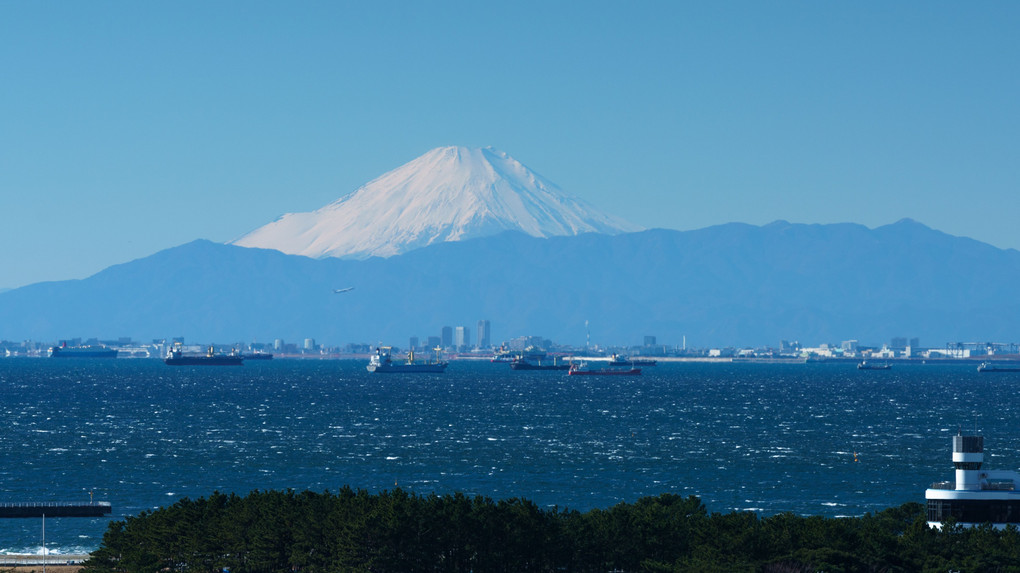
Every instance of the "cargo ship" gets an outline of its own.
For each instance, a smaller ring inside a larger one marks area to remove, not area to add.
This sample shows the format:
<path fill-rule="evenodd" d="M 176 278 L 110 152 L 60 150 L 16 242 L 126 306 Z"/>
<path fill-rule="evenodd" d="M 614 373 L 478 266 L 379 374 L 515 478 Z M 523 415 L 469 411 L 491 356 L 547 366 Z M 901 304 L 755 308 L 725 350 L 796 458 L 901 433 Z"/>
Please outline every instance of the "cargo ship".
<path fill-rule="evenodd" d="M 525 356 L 521 356 L 513 360 L 510 364 L 511 369 L 516 370 L 568 370 L 571 364 L 560 361 L 556 356 L 550 359 L 544 357 L 538 358 L 530 358 Z"/>
<path fill-rule="evenodd" d="M 571 364 L 567 374 L 571 376 L 578 375 L 587 375 L 604 376 L 608 375 L 621 376 L 630 376 L 641 375 L 641 369 L 636 367 L 624 368 L 613 367 L 601 368 L 596 368 L 592 367 L 587 364 L 582 362 L 577 364 Z"/>
<path fill-rule="evenodd" d="M 1014 362 L 1010 363 L 998 362 L 983 362 L 978 366 L 977 371 L 980 372 L 987 372 L 991 373 L 996 372 L 1020 372 L 1020 364 Z"/>
<path fill-rule="evenodd" d="M 866 361 L 862 361 L 857 365 L 857 369 L 862 370 L 891 370 L 892 366 L 888 363 L 874 363 Z"/>
<path fill-rule="evenodd" d="M 507 349 L 503 347 L 494 352 L 493 356 L 490 360 L 490 362 L 495 363 L 511 363 L 517 359 L 517 355 L 516 355 Z"/>
<path fill-rule="evenodd" d="M 243 357 L 234 351 L 229 354 L 216 354 L 213 347 L 209 346 L 206 355 L 196 354 L 184 354 L 181 343 L 175 343 L 168 351 L 164 360 L 165 364 L 174 366 L 201 365 L 220 366 L 239 365 L 243 365 Z"/>
<path fill-rule="evenodd" d="M 60 345 L 49 348 L 49 356 L 55 358 L 116 358 L 118 354 L 118 350 L 104 346 L 67 346 L 66 343 Z"/>
<path fill-rule="evenodd" d="M 376 373 L 443 373 L 449 363 L 438 358 L 438 349 L 436 360 L 428 362 L 415 362 L 413 351 L 408 353 L 406 362 L 395 362 L 391 357 L 391 347 L 378 347 L 370 358 L 370 362 L 366 367 L 369 372 Z"/>
<path fill-rule="evenodd" d="M 546 351 L 530 346 L 510 360 L 510 365 L 513 370 L 568 370 L 570 366 L 569 362 L 563 362 L 561 357 L 553 355 L 551 358 Z"/>

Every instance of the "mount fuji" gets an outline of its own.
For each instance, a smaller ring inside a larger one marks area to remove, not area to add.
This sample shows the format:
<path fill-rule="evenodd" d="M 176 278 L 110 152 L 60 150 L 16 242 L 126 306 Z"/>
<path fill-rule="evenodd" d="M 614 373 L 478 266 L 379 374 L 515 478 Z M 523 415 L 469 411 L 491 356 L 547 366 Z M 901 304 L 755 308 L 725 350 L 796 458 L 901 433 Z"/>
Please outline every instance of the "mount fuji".
<path fill-rule="evenodd" d="M 441 147 L 433 150 L 379 177 L 332 203 L 312 212 L 288 214 L 233 241 L 236 246 L 273 249 L 286 253 L 316 258 L 332 257 L 362 259 L 374 256 L 389 257 L 434 244 L 491 236 L 507 231 L 519 231 L 534 237 L 572 236 L 586 233 L 615 234 L 640 231 L 640 227 L 601 212 L 580 199 L 566 194 L 555 184 L 534 172 L 507 154 L 492 148 Z"/>

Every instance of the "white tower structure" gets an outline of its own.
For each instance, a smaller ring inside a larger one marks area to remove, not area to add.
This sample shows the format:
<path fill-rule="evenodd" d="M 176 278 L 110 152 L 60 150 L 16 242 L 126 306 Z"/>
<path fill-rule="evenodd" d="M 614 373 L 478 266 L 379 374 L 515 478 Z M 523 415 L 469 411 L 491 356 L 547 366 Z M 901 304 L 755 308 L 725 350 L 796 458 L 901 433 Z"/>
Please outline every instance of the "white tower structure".
<path fill-rule="evenodd" d="M 1014 471 L 992 470 L 983 469 L 983 436 L 965 436 L 961 433 L 953 437 L 953 451 L 952 456 L 955 473 L 955 481 L 934 483 L 926 492 L 928 526 L 941 529 L 944 521 L 951 518 L 957 524 L 970 527 L 988 523 L 1001 530 L 1010 524 L 1020 525 L 1020 474 Z"/>

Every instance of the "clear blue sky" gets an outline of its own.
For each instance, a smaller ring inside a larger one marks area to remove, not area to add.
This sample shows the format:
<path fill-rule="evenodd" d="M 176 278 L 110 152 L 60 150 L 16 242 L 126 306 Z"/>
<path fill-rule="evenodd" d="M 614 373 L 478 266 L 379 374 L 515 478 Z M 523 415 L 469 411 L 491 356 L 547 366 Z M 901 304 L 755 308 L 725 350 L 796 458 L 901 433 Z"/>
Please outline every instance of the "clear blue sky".
<path fill-rule="evenodd" d="M 778 219 L 804 223 L 858 222 L 873 228 L 907 216 L 953 235 L 969 236 L 1003 248 L 1020 248 L 1020 3 L 1012 2 L 543 2 L 73 2 L 2 2 L 0 10 L 0 287 L 76 278 L 198 238 L 227 242 L 286 213 L 317 209 L 437 145 L 496 146 L 586 201 L 643 226 L 688 230 L 733 221 L 762 224 Z"/>

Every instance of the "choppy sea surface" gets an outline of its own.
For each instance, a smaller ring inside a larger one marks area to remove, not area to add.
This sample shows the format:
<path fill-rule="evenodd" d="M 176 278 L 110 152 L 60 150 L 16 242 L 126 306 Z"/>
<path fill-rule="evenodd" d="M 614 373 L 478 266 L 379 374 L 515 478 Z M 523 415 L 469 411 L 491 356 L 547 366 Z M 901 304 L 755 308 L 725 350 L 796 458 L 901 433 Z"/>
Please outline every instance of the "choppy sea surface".
<path fill-rule="evenodd" d="M 541 505 L 588 510 L 665 492 L 699 496 L 711 512 L 747 511 L 831 516 L 858 515 L 922 499 L 930 482 L 952 478 L 951 437 L 960 429 L 985 435 L 986 468 L 1020 468 L 1020 430 L 1014 422 L 1020 409 L 1020 373 L 981 374 L 969 365 L 898 365 L 889 371 L 858 371 L 853 364 L 805 364 L 793 365 L 661 363 L 638 377 L 566 377 L 563 372 L 515 372 L 505 364 L 457 361 L 443 374 L 370 374 L 362 361 L 265 361 L 237 367 L 170 367 L 157 360 L 0 359 L 0 460 L 0 501 L 89 501 L 89 496 L 113 503 L 113 517 L 46 519 L 45 544 L 50 553 L 76 553 L 96 550 L 110 521 L 217 491 L 244 494 L 256 489 L 337 490 L 345 485 L 374 492 L 399 487 L 421 494 L 461 492 L 499 498 L 526 497 Z M 38 553 L 44 544 L 41 519 L 0 519 L 0 553 Z"/>

